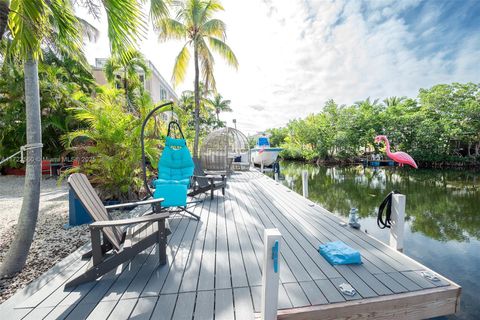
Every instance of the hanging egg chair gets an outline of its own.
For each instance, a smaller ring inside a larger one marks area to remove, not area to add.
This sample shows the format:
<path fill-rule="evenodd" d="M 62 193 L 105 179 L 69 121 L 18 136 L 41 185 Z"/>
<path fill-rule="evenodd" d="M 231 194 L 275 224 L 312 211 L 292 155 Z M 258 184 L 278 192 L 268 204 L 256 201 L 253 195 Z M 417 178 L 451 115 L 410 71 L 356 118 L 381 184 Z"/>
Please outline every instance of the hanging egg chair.
<path fill-rule="evenodd" d="M 233 168 L 238 168 L 242 169 L 250 167 L 250 150 L 247 137 L 240 131 L 234 128 L 226 127 L 214 131 L 207 135 L 203 140 L 200 151 L 200 158 L 204 169 L 208 171 L 214 171 L 231 172 Z"/>

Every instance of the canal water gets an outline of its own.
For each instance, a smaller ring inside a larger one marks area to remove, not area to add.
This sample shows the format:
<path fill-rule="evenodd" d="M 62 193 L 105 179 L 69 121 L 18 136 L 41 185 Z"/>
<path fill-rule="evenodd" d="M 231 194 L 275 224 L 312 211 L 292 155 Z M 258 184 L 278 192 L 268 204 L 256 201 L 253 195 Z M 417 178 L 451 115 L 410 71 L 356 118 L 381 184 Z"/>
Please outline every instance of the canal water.
<path fill-rule="evenodd" d="M 376 224 L 377 210 L 384 197 L 392 190 L 397 190 L 406 196 L 406 228 L 404 250 L 406 254 L 462 286 L 461 311 L 446 319 L 480 319 L 480 172 L 464 170 L 445 170 L 415 169 L 392 167 L 374 168 L 361 166 L 333 167 L 318 166 L 292 162 L 281 162 L 281 178 L 282 183 L 298 193 L 302 193 L 301 171 L 307 169 L 309 173 L 309 198 L 334 213 L 346 217 L 351 207 L 358 208 L 360 218 L 361 228 L 388 244 L 389 233 L 388 229 L 381 230 Z"/>

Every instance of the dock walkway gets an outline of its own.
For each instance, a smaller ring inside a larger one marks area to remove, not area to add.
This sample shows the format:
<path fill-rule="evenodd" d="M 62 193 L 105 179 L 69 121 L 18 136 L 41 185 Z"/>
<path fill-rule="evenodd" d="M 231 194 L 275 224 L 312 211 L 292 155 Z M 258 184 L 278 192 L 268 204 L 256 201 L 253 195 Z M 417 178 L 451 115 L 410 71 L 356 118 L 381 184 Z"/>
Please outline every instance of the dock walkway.
<path fill-rule="evenodd" d="M 440 281 L 429 281 L 420 274 L 429 269 L 361 231 L 342 226 L 341 219 L 271 179 L 255 171 L 232 174 L 225 197 L 219 194 L 212 200 L 207 196 L 191 210 L 201 217 L 200 222 L 178 214 L 169 220 L 172 233 L 168 239 L 168 265 L 158 266 L 158 258 L 153 247 L 94 282 L 65 290 L 64 285 L 70 278 L 82 272 L 88 261 L 79 259 L 89 248 L 88 244 L 79 249 L 0 306 L 0 315 L 9 315 L 7 319 L 240 319 L 255 319 L 260 311 L 263 251 L 263 233 L 265 228 L 278 228 L 282 235 L 279 299 L 279 319 L 331 319 L 353 317 L 357 319 L 421 319 L 454 313 L 459 305 L 460 286 L 440 276 Z M 339 240 L 361 252 L 363 264 L 354 266 L 331 266 L 317 251 L 321 243 Z M 353 296 L 345 296 L 339 289 L 340 283 L 349 283 L 358 293 Z"/>

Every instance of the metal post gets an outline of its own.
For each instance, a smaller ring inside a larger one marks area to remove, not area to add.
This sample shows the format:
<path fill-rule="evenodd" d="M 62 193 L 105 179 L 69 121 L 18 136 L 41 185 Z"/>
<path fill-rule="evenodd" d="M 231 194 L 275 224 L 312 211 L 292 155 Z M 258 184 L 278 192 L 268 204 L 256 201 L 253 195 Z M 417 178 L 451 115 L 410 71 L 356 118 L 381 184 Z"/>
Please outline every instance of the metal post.
<path fill-rule="evenodd" d="M 280 267 L 280 249 L 282 236 L 278 229 L 264 229 L 264 251 L 262 279 L 261 311 L 261 318 L 264 320 L 270 320 L 277 319 L 278 294 Z"/>
<path fill-rule="evenodd" d="M 279 173 L 275 172 L 277 173 L 274 173 L 274 178 L 277 183 L 279 180 Z"/>
<path fill-rule="evenodd" d="M 308 198 L 308 172 L 307 170 L 303 170 L 302 173 L 302 184 L 303 196 L 306 198 Z"/>
<path fill-rule="evenodd" d="M 391 220 L 392 222 L 390 230 L 390 246 L 395 249 L 401 252 L 403 251 L 404 239 L 405 210 L 406 196 L 402 194 L 394 194 L 392 197 L 392 203 Z"/>
<path fill-rule="evenodd" d="M 263 159 L 261 162 L 261 172 L 264 173 L 264 168 Z"/>

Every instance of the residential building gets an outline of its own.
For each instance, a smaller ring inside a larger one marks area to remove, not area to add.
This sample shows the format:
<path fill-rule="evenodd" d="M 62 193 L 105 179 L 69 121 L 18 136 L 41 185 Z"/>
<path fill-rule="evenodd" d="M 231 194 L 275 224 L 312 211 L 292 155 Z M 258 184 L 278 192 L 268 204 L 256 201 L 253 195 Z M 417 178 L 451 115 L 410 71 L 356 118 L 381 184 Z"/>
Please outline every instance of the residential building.
<path fill-rule="evenodd" d="M 146 79 L 143 70 L 139 70 L 140 79 L 143 83 L 145 90 L 149 92 L 155 104 L 165 100 L 170 100 L 177 101 L 178 97 L 173 89 L 151 62 L 152 61 L 148 61 L 148 66 L 151 71 L 151 76 Z M 95 58 L 95 66 L 92 66 L 92 73 L 98 84 L 103 85 L 107 83 L 107 80 L 104 72 L 104 68 L 107 58 Z M 121 77 L 121 74 L 118 75 Z"/>
<path fill-rule="evenodd" d="M 138 71 L 140 78 L 145 90 L 150 93 L 150 95 L 155 105 L 156 105 L 164 101 L 178 101 L 178 97 L 173 89 L 156 68 L 151 61 L 148 61 L 148 66 L 151 71 L 151 75 L 146 78 L 143 70 L 139 69 Z M 92 73 L 97 83 L 103 85 L 107 83 L 107 80 L 104 71 L 104 67 L 107 60 L 106 58 L 95 58 L 95 66 L 92 66 Z M 172 114 L 164 113 L 163 116 L 165 120 L 169 120 Z M 121 72 L 117 76 L 121 79 Z M 174 115 L 175 119 L 176 115 Z"/>

